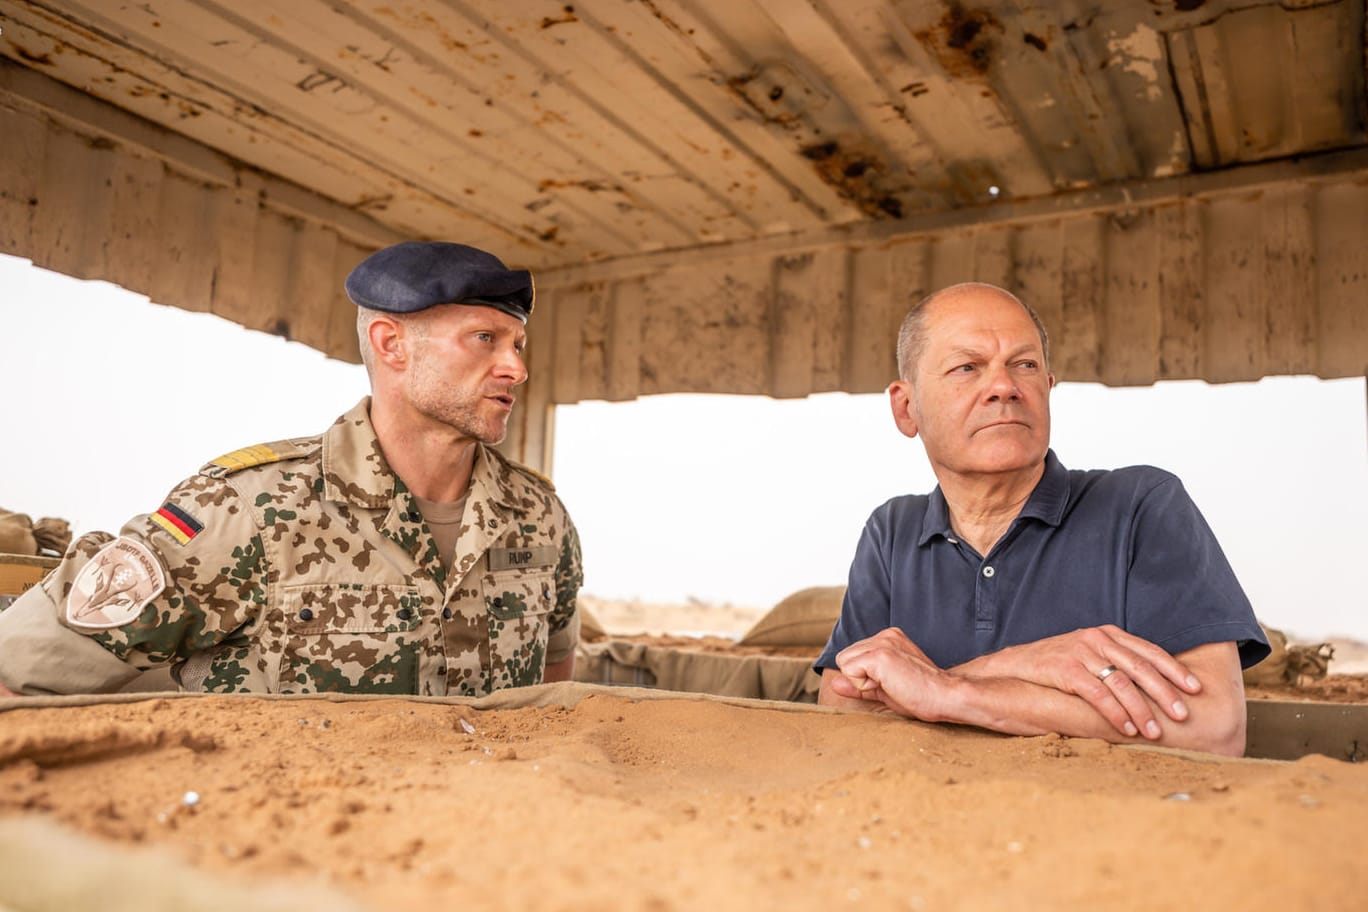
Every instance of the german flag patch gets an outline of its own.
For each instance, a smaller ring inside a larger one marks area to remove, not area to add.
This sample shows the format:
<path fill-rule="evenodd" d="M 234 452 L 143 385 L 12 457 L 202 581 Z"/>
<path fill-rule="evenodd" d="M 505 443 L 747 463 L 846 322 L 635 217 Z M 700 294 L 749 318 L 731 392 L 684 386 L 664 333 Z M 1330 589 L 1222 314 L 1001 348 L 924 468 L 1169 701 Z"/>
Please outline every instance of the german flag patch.
<path fill-rule="evenodd" d="M 156 524 L 183 545 L 187 543 L 203 530 L 203 524 L 187 513 L 168 501 L 155 513 L 150 516 L 151 521 Z"/>

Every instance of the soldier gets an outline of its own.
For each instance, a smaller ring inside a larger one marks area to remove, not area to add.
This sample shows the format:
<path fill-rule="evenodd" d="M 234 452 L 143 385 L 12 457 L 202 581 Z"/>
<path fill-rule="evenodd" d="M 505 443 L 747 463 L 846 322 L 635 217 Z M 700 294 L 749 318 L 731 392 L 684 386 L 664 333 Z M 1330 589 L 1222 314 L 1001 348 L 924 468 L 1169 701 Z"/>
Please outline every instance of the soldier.
<path fill-rule="evenodd" d="M 117 538 L 94 532 L 75 541 L 60 566 L 0 615 L 0 695 L 115 691 L 146 669 L 169 665 L 182 690 L 212 692 L 337 692 L 483 695 L 497 689 L 571 678 L 579 623 L 575 602 L 582 577 L 579 537 L 551 483 L 491 448 L 504 438 L 516 388 L 528 378 L 521 355 L 534 296 L 531 276 L 474 247 L 447 243 L 403 243 L 372 254 L 349 275 L 345 289 L 358 308 L 358 335 L 372 393 L 320 435 L 249 447 L 214 460 L 174 488 L 159 509 L 131 520 Z"/>

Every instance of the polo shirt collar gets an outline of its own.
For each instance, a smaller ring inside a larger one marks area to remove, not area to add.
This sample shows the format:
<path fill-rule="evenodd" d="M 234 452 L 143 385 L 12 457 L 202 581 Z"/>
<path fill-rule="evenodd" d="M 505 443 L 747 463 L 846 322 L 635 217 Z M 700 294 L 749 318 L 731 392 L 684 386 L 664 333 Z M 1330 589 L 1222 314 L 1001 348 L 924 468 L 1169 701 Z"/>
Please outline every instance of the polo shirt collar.
<path fill-rule="evenodd" d="M 1024 518 L 1037 519 L 1051 526 L 1057 526 L 1061 523 L 1068 504 L 1070 489 L 1068 472 L 1050 448 L 1046 455 L 1044 473 L 1014 523 Z M 939 485 L 929 495 L 918 544 L 922 547 L 937 535 L 947 539 L 957 537 L 949 522 L 948 505 Z"/>

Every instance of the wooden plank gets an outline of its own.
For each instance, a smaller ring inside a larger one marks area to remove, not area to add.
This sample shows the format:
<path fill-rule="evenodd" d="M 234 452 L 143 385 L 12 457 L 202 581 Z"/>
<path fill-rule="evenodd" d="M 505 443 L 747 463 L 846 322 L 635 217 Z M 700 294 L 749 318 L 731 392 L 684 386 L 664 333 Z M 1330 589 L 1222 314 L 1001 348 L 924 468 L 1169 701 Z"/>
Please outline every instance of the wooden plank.
<path fill-rule="evenodd" d="M 1285 71 L 1280 73 L 1284 90 L 1291 93 L 1289 109 L 1296 122 L 1295 134 L 1288 139 L 1304 150 L 1346 144 L 1346 140 L 1363 141 L 1363 128 L 1357 117 L 1346 121 L 1346 112 L 1363 112 L 1365 89 L 1362 66 L 1345 66 L 1345 60 L 1363 60 L 1364 5 L 1340 3 L 1288 11 L 1286 49 L 1295 61 L 1295 76 L 1290 79 Z"/>
<path fill-rule="evenodd" d="M 653 274 L 645 279 L 642 331 L 642 394 L 691 391 L 748 394 L 770 393 L 771 285 L 770 260 L 755 258 L 719 261 L 707 270 L 679 269 Z"/>
<path fill-rule="evenodd" d="M 1258 379 L 1264 372 L 1264 357 L 1267 341 L 1267 303 L 1266 268 L 1263 260 L 1265 229 L 1261 218 L 1264 208 L 1259 194 L 1213 200 L 1204 207 L 1206 309 L 1201 323 L 1204 373 L 1207 379 L 1217 382 Z"/>
<path fill-rule="evenodd" d="M 857 179 L 846 176 L 837 185 L 868 211 L 895 202 L 900 213 L 937 208 L 945 203 L 944 189 L 955 183 L 939 146 L 940 130 L 929 134 L 926 126 L 907 116 L 906 97 L 900 90 L 907 80 L 897 81 L 897 72 L 906 68 L 906 56 L 889 44 L 887 28 L 872 9 L 857 16 L 850 4 L 793 0 L 751 0 L 755 8 L 725 0 L 703 0 L 699 4 L 715 22 L 726 22 L 732 41 L 745 53 L 752 72 L 791 80 L 785 96 L 773 101 L 749 84 L 741 89 L 747 99 L 771 115 L 773 133 L 783 130 L 800 149 L 826 140 L 839 142 L 847 155 L 854 151 L 867 168 Z M 782 59 L 802 62 L 801 68 L 774 64 L 755 48 L 783 48 Z M 820 96 L 820 100 L 803 98 L 804 91 Z"/>
<path fill-rule="evenodd" d="M 146 295 L 153 284 L 152 276 L 159 267 L 161 246 L 159 240 L 166 227 L 159 222 L 160 206 L 165 167 L 161 161 L 120 150 L 116 157 L 109 192 L 111 197 L 110 222 L 102 240 L 106 249 L 101 277 L 122 287 Z"/>
<path fill-rule="evenodd" d="M 1356 183 L 1322 187 L 1316 198 L 1315 235 L 1318 241 L 1318 307 L 1316 336 L 1320 346 L 1315 374 L 1324 378 L 1368 374 L 1368 305 L 1368 264 L 1364 257 L 1364 238 L 1368 236 L 1368 184 Z"/>
<path fill-rule="evenodd" d="M 1015 242 L 1016 258 L 1016 288 L 1011 289 L 1035 310 L 1045 326 L 1052 340 L 1052 364 L 1067 358 L 1065 347 L 1057 344 L 1065 320 L 1061 294 L 1063 257 L 1062 245 L 1063 227 L 1059 221 L 1020 227 Z"/>
<path fill-rule="evenodd" d="M 611 401 L 631 400 L 637 397 L 641 383 L 641 339 L 642 305 L 645 293 L 645 283 L 640 279 L 629 279 L 613 283 L 608 319 L 607 336 L 605 398 Z"/>
<path fill-rule="evenodd" d="M 572 404 L 586 397 L 582 395 L 581 370 L 583 359 L 582 327 L 591 295 L 602 288 L 602 284 L 587 284 L 573 287 L 556 289 L 554 295 L 555 332 L 554 337 L 554 373 L 552 383 L 552 402 Z"/>
<path fill-rule="evenodd" d="M 32 236 L 32 260 L 36 265 L 82 279 L 103 277 L 104 254 L 100 239 L 110 217 L 110 200 L 107 187 L 112 175 L 115 157 L 108 145 L 55 126 L 50 132 L 43 162 Z"/>
<path fill-rule="evenodd" d="M 214 204 L 211 216 L 214 228 L 216 273 L 212 306 L 214 312 L 229 319 L 236 319 L 232 315 L 249 313 L 253 305 L 251 300 L 255 284 L 258 226 L 263 217 L 259 188 L 249 181 L 245 186 L 213 191 L 211 195 Z"/>
<path fill-rule="evenodd" d="M 1267 312 L 1267 355 L 1263 370 L 1273 374 L 1314 373 L 1317 361 L 1316 328 L 1317 271 L 1312 221 L 1315 204 L 1313 191 L 1305 183 L 1264 190 L 1262 207 L 1264 288 Z"/>
<path fill-rule="evenodd" d="M 248 328 L 288 337 L 288 319 L 290 276 L 300 224 L 298 220 L 284 217 L 264 208 L 257 219 L 255 235 L 256 247 L 253 259 L 252 280 L 246 308 L 233 315 L 220 313 Z"/>
<path fill-rule="evenodd" d="M 579 336 L 580 340 L 579 394 L 581 399 L 603 399 L 606 394 L 608 316 L 615 286 L 613 282 L 591 286 L 584 298 L 584 304 L 580 314 Z"/>
<path fill-rule="evenodd" d="M 850 328 L 851 311 L 849 306 L 850 264 L 850 251 L 842 246 L 815 252 L 811 284 L 807 289 L 814 317 L 812 370 L 810 387 L 807 394 L 841 390 L 844 360 Z"/>
<path fill-rule="evenodd" d="M 1160 330 L 1158 379 L 1188 379 L 1203 377 L 1202 347 L 1200 343 L 1205 316 L 1205 286 L 1201 208 L 1204 204 L 1198 200 L 1159 207 L 1154 215 L 1159 247 L 1159 300 Z"/>
<path fill-rule="evenodd" d="M 335 232 L 315 223 L 305 222 L 300 224 L 295 238 L 292 260 L 289 267 L 286 296 L 282 309 L 282 317 L 288 323 L 284 336 L 322 351 L 326 351 L 331 320 L 341 289 L 334 285 L 333 273 L 338 247 L 338 238 Z"/>
<path fill-rule="evenodd" d="M 842 388 L 849 392 L 858 393 L 880 391 L 896 378 L 895 340 L 896 330 L 890 336 L 890 314 L 902 303 L 900 297 L 895 295 L 893 280 L 893 251 L 891 245 L 876 245 L 855 250 L 851 253 L 850 280 L 849 323 Z"/>
<path fill-rule="evenodd" d="M 345 279 L 356 266 L 373 251 L 368 248 L 362 248 L 344 239 L 339 239 L 331 271 L 334 302 L 328 326 L 328 340 L 325 352 L 330 357 L 353 363 L 360 362 L 358 334 L 356 328 L 357 316 L 355 307 L 345 294 Z"/>
<path fill-rule="evenodd" d="M 507 4 L 488 8 L 479 20 L 465 18 L 445 3 L 419 2 L 401 10 L 382 2 L 365 4 L 377 21 L 398 24 L 428 61 L 472 87 L 448 98 L 453 105 L 473 102 L 481 107 L 458 116 L 458 122 L 472 124 L 499 155 L 506 148 L 525 149 L 529 159 L 523 170 L 536 177 L 546 193 L 528 199 L 549 205 L 573 200 L 600 209 L 601 220 L 623 236 L 628 249 L 748 235 L 766 220 L 788 223 L 790 215 L 803 212 L 792 199 L 752 196 L 745 204 L 730 197 L 747 175 L 742 163 L 713 153 L 718 139 L 678 97 L 679 89 L 653 80 L 652 33 L 619 34 L 618 21 L 599 22 L 591 9 L 580 8 L 569 28 L 540 28 L 539 16 Z M 417 20 L 431 24 L 417 32 L 407 31 Z M 499 53 L 481 53 L 475 47 L 497 45 Z M 525 101 L 530 92 L 537 101 L 531 110 Z M 492 115 L 504 121 L 486 126 Z"/>
<path fill-rule="evenodd" d="M 1106 283 L 1102 316 L 1102 340 L 1098 379 L 1110 386 L 1151 385 L 1157 377 L 1160 329 L 1158 240 L 1153 210 L 1138 210 L 1130 213 L 1109 215 L 1106 220 Z"/>
<path fill-rule="evenodd" d="M 775 258 L 772 269 L 770 335 L 768 350 L 770 365 L 769 394 L 777 398 L 794 398 L 806 396 L 812 389 L 816 325 L 815 302 L 807 289 L 815 280 L 816 251 L 789 257 Z"/>
<path fill-rule="evenodd" d="M 558 302 L 554 294 L 539 293 L 537 303 L 527 323 L 528 343 L 524 350 L 524 361 L 529 374 L 527 383 L 514 392 L 518 400 L 510 421 L 508 438 L 500 449 L 514 459 L 550 476 L 553 467 L 553 434 L 554 406 L 551 401 L 554 378 L 555 337 L 554 332 Z"/>
<path fill-rule="evenodd" d="M 996 227 L 973 233 L 973 273 L 975 280 L 1011 290 L 1015 280 L 1015 255 L 1014 251 L 1015 231 L 1010 227 Z"/>
<path fill-rule="evenodd" d="M 1297 50 L 1292 44 L 1287 10 L 1277 5 L 1260 5 L 1230 11 L 1199 31 L 1199 45 L 1203 51 L 1208 93 L 1212 103 L 1211 117 L 1224 150 L 1229 149 L 1223 162 L 1255 160 L 1303 151 L 1291 107 L 1287 83 L 1298 78 L 1295 71 Z M 1215 80 L 1218 73 L 1225 85 Z"/>
<path fill-rule="evenodd" d="M 1104 187 L 1065 190 L 1030 199 L 1012 199 L 993 204 L 920 215 L 915 220 L 869 221 L 840 226 L 830 226 L 727 244 L 639 254 L 608 261 L 543 268 L 539 274 L 548 284 L 564 285 L 641 274 L 668 268 L 709 268 L 714 261 L 746 257 L 790 254 L 837 244 L 858 245 L 947 235 L 959 230 L 983 230 L 990 226 L 1023 226 L 1055 222 L 1064 217 L 1087 213 L 1124 213 L 1190 199 L 1205 199 L 1299 181 L 1318 183 L 1355 180 L 1368 176 L 1368 146 L 1193 174 L 1119 183 Z"/>
<path fill-rule="evenodd" d="M 931 253 L 931 292 L 937 291 L 954 284 L 976 280 L 974 265 L 974 248 L 975 240 L 973 231 L 957 231 L 936 237 L 932 240 Z"/>
<path fill-rule="evenodd" d="M 1360 763 L 1368 758 L 1368 705 L 1262 700 L 1252 699 L 1247 702 L 1247 757 L 1277 760 L 1295 760 L 1313 754 L 1353 763 Z"/>
<path fill-rule="evenodd" d="M 82 27 L 72 28 L 63 16 L 32 6 L 17 7 L 5 22 L 0 51 L 12 40 L 36 54 L 60 60 L 63 81 L 88 88 L 89 94 L 286 179 L 354 207 L 384 212 L 385 221 L 406 235 L 449 235 L 458 232 L 480 244 L 511 244 L 534 252 L 544 244 L 498 210 L 480 206 L 469 199 L 450 200 L 433 195 L 429 176 L 381 170 L 356 151 L 356 141 L 368 142 L 364 129 L 338 135 L 346 121 L 311 108 L 302 124 L 266 113 L 274 104 L 269 95 L 249 89 L 269 76 L 243 64 L 243 49 L 256 47 L 263 54 L 270 45 L 225 25 L 202 35 L 205 11 L 188 8 L 187 17 L 200 31 L 186 30 L 181 20 L 145 4 L 119 11 L 116 18 L 89 6 L 78 11 Z M 247 80 L 193 78 L 186 74 L 203 71 L 212 63 Z M 154 50 L 155 58 L 133 48 L 138 42 Z M 123 41 L 108 40 L 107 35 L 125 36 Z M 214 44 L 228 37 L 234 44 Z"/>
<path fill-rule="evenodd" d="M 1061 317 L 1058 323 L 1057 352 L 1053 359 L 1057 378 L 1061 380 L 1095 381 L 1099 373 L 1102 335 L 1100 325 L 1101 299 L 1105 292 L 1105 265 L 1104 220 L 1096 216 L 1086 215 L 1065 220 L 1061 225 L 1062 259 L 1060 270 L 1059 302 Z"/>
<path fill-rule="evenodd" d="M 1204 71 L 1195 28 L 1188 28 L 1167 33 L 1166 37 L 1170 67 L 1181 104 L 1193 165 L 1199 168 L 1213 168 L 1223 159 L 1219 141 L 1211 119 Z"/>
<path fill-rule="evenodd" d="M 794 138 L 767 125 L 763 111 L 756 111 L 738 95 L 738 86 L 755 63 L 738 33 L 742 28 L 734 18 L 748 13 L 746 4 L 732 4 L 724 21 L 695 4 L 617 4 L 612 21 L 600 24 L 599 33 L 616 35 L 614 54 L 626 53 L 650 78 L 631 82 L 633 92 L 609 95 L 639 124 L 642 132 L 677 138 L 679 160 L 697 180 L 713 184 L 751 209 L 754 219 L 765 231 L 808 228 L 818 221 L 846 222 L 858 218 L 858 211 L 821 178 L 808 160 L 794 154 Z M 542 47 L 549 63 L 555 63 L 554 48 Z M 699 78 L 700 68 L 725 78 Z M 612 75 L 619 85 L 627 72 Z M 699 159 L 683 149 L 703 152 Z M 788 192 L 774 194 L 775 183 Z M 542 37 L 555 40 L 551 29 Z"/>
<path fill-rule="evenodd" d="M 895 359 L 894 375 L 896 378 L 896 348 L 897 338 L 902 322 L 912 307 L 935 290 L 931 280 L 932 268 L 935 245 L 929 239 L 914 239 L 896 243 L 891 246 L 893 299 L 890 303 L 889 319 L 889 344 Z"/>
<path fill-rule="evenodd" d="M 554 77 L 537 88 L 537 106 L 528 107 L 522 94 L 517 105 L 484 103 L 509 83 L 534 80 L 531 68 L 510 64 L 501 55 L 453 54 L 449 38 L 443 44 L 444 31 L 488 38 L 482 28 L 443 4 L 418 4 L 419 12 L 385 3 L 368 6 L 363 16 L 351 15 L 319 0 L 297 0 L 286 7 L 262 0 L 243 0 L 233 11 L 249 22 L 272 22 L 270 35 L 289 35 L 291 51 L 270 62 L 280 83 L 272 91 L 278 97 L 280 84 L 297 85 L 295 115 L 308 116 L 308 107 L 333 107 L 346 124 L 369 125 L 374 139 L 400 139 L 413 171 L 435 189 L 434 176 L 448 184 L 440 195 L 451 197 L 450 182 L 435 164 L 458 161 L 463 172 L 497 179 L 474 179 L 465 184 L 494 211 L 514 214 L 539 235 L 557 229 L 573 236 L 601 235 L 601 253 L 635 249 L 642 238 L 654 238 L 671 247 L 697 239 L 680 229 L 670 211 L 645 207 L 618 178 L 620 172 L 595 169 L 559 140 L 559 134 L 575 131 L 584 139 L 602 132 L 578 110 L 563 119 L 537 116 L 546 95 L 555 93 Z M 660 172 L 658 159 L 640 168 L 646 173 Z"/>
<path fill-rule="evenodd" d="M 4 136 L 4 153 L 0 157 L 0 252 L 32 259 L 34 214 L 38 201 L 42 163 L 46 155 L 49 126 L 46 118 L 0 105 L 0 136 Z"/>
<path fill-rule="evenodd" d="M 162 183 L 158 210 L 162 231 L 160 238 L 164 254 L 152 276 L 148 296 L 156 303 L 171 304 L 190 311 L 209 311 L 215 291 L 215 277 L 219 264 L 216 230 L 222 230 L 215 220 L 218 201 L 226 191 L 208 191 L 204 185 L 171 172 L 166 174 Z"/>
<path fill-rule="evenodd" d="M 997 185 L 1025 198 L 1049 193 L 1053 188 L 1050 177 L 1003 99 L 1011 97 L 1011 88 L 978 68 L 972 58 L 973 50 L 960 41 L 954 25 L 947 26 L 955 11 L 940 3 L 912 4 L 879 4 L 861 20 L 861 32 L 888 85 L 897 87 L 899 115 L 933 146 L 940 171 L 950 179 L 942 184 L 946 197 L 963 204 L 987 201 L 989 186 Z"/>

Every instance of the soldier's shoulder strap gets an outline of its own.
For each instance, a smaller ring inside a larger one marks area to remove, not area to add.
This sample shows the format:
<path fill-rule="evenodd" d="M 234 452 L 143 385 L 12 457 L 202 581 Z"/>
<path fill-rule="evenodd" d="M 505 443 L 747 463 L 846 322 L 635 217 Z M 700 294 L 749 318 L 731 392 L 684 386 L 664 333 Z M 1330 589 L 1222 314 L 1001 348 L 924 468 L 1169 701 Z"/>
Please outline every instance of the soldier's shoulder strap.
<path fill-rule="evenodd" d="M 556 490 L 554 484 L 550 478 L 538 471 L 520 463 L 510 461 L 510 465 L 514 470 L 518 471 L 534 480 L 553 492 Z"/>
<path fill-rule="evenodd" d="M 497 459 L 505 464 L 511 469 L 525 476 L 539 485 L 544 487 L 553 492 L 555 491 L 555 486 L 549 477 L 530 467 L 511 459 L 500 451 L 493 447 L 486 447 L 487 452 L 492 453 Z"/>
<path fill-rule="evenodd" d="M 216 478 L 222 478 L 249 468 L 289 460 L 306 458 L 314 454 L 322 443 L 319 437 L 290 439 L 255 445 L 232 451 L 209 462 L 201 468 L 200 475 Z"/>

